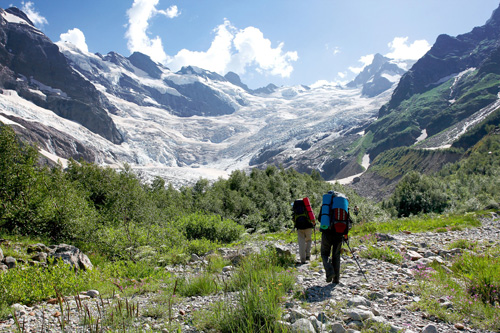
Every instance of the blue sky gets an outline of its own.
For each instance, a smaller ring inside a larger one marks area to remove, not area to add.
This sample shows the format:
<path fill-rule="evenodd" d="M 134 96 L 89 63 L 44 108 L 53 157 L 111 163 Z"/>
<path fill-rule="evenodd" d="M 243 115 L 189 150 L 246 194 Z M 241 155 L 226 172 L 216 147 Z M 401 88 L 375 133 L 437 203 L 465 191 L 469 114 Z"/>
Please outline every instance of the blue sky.
<path fill-rule="evenodd" d="M 344 82 L 351 80 L 377 52 L 400 59 L 418 59 L 435 41 L 438 35 L 444 33 L 454 36 L 468 32 L 474 27 L 483 25 L 499 5 L 499 0 L 254 0 L 84 0 L 40 0 L 22 1 L 3 0 L 2 8 L 13 6 L 23 9 L 43 32 L 55 42 L 62 40 L 69 41 L 90 52 L 105 54 L 112 51 L 128 56 L 134 51 L 141 51 L 175 71 L 186 65 L 194 65 L 223 74 L 229 71 L 237 72 L 244 82 L 254 89 L 272 83 L 278 85 L 313 84 L 319 81 Z"/>

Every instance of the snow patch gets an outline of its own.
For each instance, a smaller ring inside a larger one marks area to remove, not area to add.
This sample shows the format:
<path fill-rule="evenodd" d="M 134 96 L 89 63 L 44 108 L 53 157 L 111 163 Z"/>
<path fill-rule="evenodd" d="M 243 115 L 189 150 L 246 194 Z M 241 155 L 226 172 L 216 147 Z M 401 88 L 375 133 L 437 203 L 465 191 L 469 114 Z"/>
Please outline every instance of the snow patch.
<path fill-rule="evenodd" d="M 388 73 L 383 73 L 381 76 L 389 81 L 393 83 L 395 83 L 399 81 L 401 77 L 401 75 L 393 74 L 392 75 Z"/>
<path fill-rule="evenodd" d="M 417 138 L 415 143 L 413 144 L 417 144 L 417 143 L 422 141 L 426 139 L 428 136 L 426 129 L 424 129 L 421 131 L 421 135 Z"/>
<path fill-rule="evenodd" d="M 61 164 L 62 167 L 66 169 L 69 164 L 69 162 L 68 160 L 58 156 L 43 149 L 40 149 L 39 151 L 42 155 L 46 157 L 50 160 L 58 164 Z"/>
<path fill-rule="evenodd" d="M 362 167 L 366 170 L 362 172 L 349 177 L 344 178 L 340 179 L 336 179 L 328 182 L 333 184 L 337 182 L 340 184 L 344 185 L 352 183 L 353 181 L 356 177 L 360 177 L 368 168 L 370 165 L 370 159 L 369 154 L 365 154 L 362 159 Z"/>
<path fill-rule="evenodd" d="M 30 24 L 25 20 L 17 16 L 7 12 L 3 11 L 2 14 L 2 15 L 7 22 L 12 23 L 21 24 L 25 24 L 31 26 L 33 26 Z"/>

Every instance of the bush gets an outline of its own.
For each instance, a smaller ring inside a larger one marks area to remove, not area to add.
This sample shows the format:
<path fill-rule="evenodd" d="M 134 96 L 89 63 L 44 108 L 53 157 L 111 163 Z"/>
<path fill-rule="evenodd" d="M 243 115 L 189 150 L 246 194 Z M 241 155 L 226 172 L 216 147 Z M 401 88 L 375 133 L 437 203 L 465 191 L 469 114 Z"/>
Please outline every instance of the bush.
<path fill-rule="evenodd" d="M 224 219 L 218 215 L 213 216 L 196 213 L 181 217 L 177 222 L 184 230 L 186 236 L 189 240 L 198 239 L 205 239 L 214 242 L 230 243 L 237 240 L 241 236 L 245 229 L 232 220 Z"/>
<path fill-rule="evenodd" d="M 414 215 L 422 213 L 442 213 L 447 206 L 447 200 L 448 198 L 445 189 L 438 180 L 423 176 L 416 172 L 411 172 L 404 177 L 398 184 L 394 193 L 391 199 L 392 204 L 397 210 L 398 217 Z"/>

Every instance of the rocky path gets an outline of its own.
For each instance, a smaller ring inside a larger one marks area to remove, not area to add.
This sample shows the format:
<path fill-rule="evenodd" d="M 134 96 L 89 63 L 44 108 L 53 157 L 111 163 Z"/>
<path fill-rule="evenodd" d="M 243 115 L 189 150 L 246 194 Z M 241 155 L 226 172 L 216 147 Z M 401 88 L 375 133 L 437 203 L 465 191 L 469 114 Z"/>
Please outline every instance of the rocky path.
<path fill-rule="evenodd" d="M 294 332 L 359 332 L 369 323 L 383 327 L 391 332 L 481 332 L 489 332 L 468 327 L 467 323 L 448 323 L 442 322 L 420 311 L 412 311 L 408 309 L 411 304 L 418 301 L 420 297 L 409 292 L 399 292 L 395 286 L 414 283 L 413 269 L 434 260 L 445 262 L 459 250 L 447 250 L 447 244 L 459 239 L 478 241 L 484 247 L 498 245 L 500 238 L 500 217 L 493 213 L 491 218 L 484 218 L 482 226 L 477 228 L 439 233 L 431 233 L 382 235 L 379 244 L 393 247 L 406 253 L 403 265 L 394 265 L 380 260 L 357 258 L 368 280 L 363 277 L 356 263 L 350 255 L 343 254 L 341 267 L 342 271 L 340 284 L 326 283 L 321 264 L 313 254 L 313 262 L 297 266 L 297 285 L 305 292 L 302 300 L 290 296 L 285 304 L 283 322 Z M 30 307 L 15 305 L 16 315 L 24 332 L 61 332 L 60 317 L 69 318 L 64 331 L 71 332 L 90 331 L 89 326 L 82 326 L 83 315 L 80 306 L 87 304 L 96 317 L 99 310 L 96 305 L 103 301 L 95 297 L 95 292 L 91 291 L 81 296 L 82 303 L 75 301 L 74 297 L 68 298 L 66 308 L 70 310 L 62 314 L 59 305 L 46 303 Z M 183 332 L 197 332 L 191 325 L 191 313 L 205 308 L 222 297 L 222 295 L 201 297 L 187 297 L 172 306 L 173 321 L 179 324 Z M 134 320 L 131 331 L 146 332 L 168 332 L 166 316 L 160 317 L 138 315 Z M 142 295 L 130 298 L 129 302 L 138 305 L 141 311 L 155 304 L 155 295 Z M 0 332 L 9 332 L 18 330 L 13 318 L 0 323 Z M 281 245 L 296 253 L 297 249 L 296 243 Z M 192 267 L 184 268 L 185 272 L 195 272 L 196 262 Z M 228 269 L 221 274 L 229 276 L 232 272 Z M 361 245 L 357 250 L 363 250 Z"/>

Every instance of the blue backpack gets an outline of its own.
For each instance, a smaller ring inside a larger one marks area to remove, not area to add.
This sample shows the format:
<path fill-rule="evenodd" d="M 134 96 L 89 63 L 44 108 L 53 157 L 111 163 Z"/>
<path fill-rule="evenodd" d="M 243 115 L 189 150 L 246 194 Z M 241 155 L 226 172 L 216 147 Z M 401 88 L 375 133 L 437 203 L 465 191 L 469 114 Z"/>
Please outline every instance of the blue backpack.
<path fill-rule="evenodd" d="M 348 206 L 348 198 L 342 193 L 333 191 L 329 191 L 328 193 L 323 195 L 321 210 L 319 217 L 320 223 L 320 231 L 332 230 L 340 234 L 346 235 L 351 227 L 350 223 L 351 223 Z"/>

